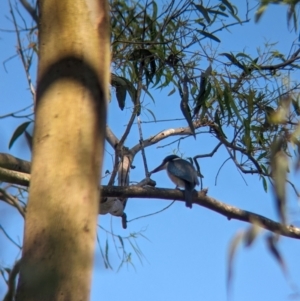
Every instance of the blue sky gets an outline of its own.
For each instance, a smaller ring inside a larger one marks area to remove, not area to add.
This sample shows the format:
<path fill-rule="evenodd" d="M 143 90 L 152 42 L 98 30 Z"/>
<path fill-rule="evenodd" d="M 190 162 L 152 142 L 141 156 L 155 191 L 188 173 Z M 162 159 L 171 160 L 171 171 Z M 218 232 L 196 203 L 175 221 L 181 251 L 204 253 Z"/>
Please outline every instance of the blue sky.
<path fill-rule="evenodd" d="M 96 246 L 95 265 L 92 287 L 91 300 L 167 301 L 172 300 L 227 300 L 226 281 L 228 250 L 232 238 L 240 231 L 245 231 L 250 225 L 237 221 L 229 221 L 224 217 L 207 209 L 197 206 L 190 210 L 181 202 L 175 202 L 170 208 L 158 214 L 130 222 L 127 230 L 122 230 L 120 218 L 101 216 L 99 221 L 104 228 L 122 237 L 141 231 L 146 238 L 140 237 L 136 240 L 145 257 L 141 263 L 127 243 L 126 248 L 132 255 L 133 266 L 125 265 L 117 272 L 120 261 L 110 235 L 103 230 L 99 231 L 101 245 L 105 247 L 105 240 L 109 239 L 110 261 L 115 270 L 105 269 L 99 249 Z M 234 278 L 232 283 L 231 300 L 237 301 L 268 300 L 287 300 L 294 291 L 291 283 L 295 284 L 300 292 L 300 242 L 293 239 L 281 238 L 279 248 L 288 266 L 290 279 L 286 280 L 279 266 L 268 250 L 265 243 L 266 232 L 262 232 L 251 248 L 239 248 L 234 263 Z M 265 193 L 259 180 L 254 176 L 245 176 L 245 182 L 231 162 L 226 163 L 220 172 L 216 183 L 216 175 L 220 166 L 226 158 L 226 151 L 222 150 L 214 157 L 201 160 L 201 170 L 204 175 L 204 186 L 209 188 L 208 195 L 224 202 L 277 220 L 273 204 L 272 192 Z M 220 52 L 239 52 L 243 50 L 252 54 L 266 42 L 278 42 L 275 48 L 287 53 L 299 34 L 288 30 L 286 19 L 286 8 L 282 6 L 271 6 L 257 25 L 252 21 L 244 25 L 230 28 L 230 32 L 223 31 L 218 36 L 222 41 L 220 45 L 212 44 Z M 19 58 L 14 58 L 6 63 L 6 72 L 2 63 L 15 54 L 16 38 L 14 34 L 1 31 L 0 36 L 0 116 L 31 104 L 32 100 L 27 84 L 24 71 Z M 9 151 L 8 144 L 14 129 L 25 120 L 10 118 L 0 120 L 0 152 L 10 153 L 18 157 L 29 160 L 30 154 L 24 138 L 19 139 Z M 173 86 L 163 91 L 153 91 L 155 103 L 145 97 L 148 108 L 156 112 L 156 120 L 181 117 L 176 93 L 168 98 L 167 93 L 172 90 Z M 0 202 L 0 223 L 15 240 L 21 243 L 23 223 L 16 210 Z M 147 214 L 159 211 L 171 202 L 163 200 L 131 199 L 127 205 L 126 212 L 129 220 Z M 211 151 L 215 145 L 214 140 L 200 135 L 195 142 L 192 137 L 181 143 L 180 150 L 185 157 Z M 122 133 L 130 116 L 130 110 L 120 111 L 113 97 L 109 110 L 108 122 L 117 136 Z M 171 154 L 177 145 L 168 145 L 171 139 L 162 142 L 146 150 L 149 168 L 155 168 L 167 154 Z M 10 243 L 0 231 L 0 266 L 9 266 L 19 256 L 19 250 Z M 169 127 L 187 126 L 184 121 L 173 123 L 143 123 L 143 132 L 145 138 Z M 139 153 L 134 161 L 135 169 L 131 171 L 131 181 L 138 181 L 144 178 L 141 157 Z M 12 29 L 12 25 L 5 16 L 8 16 L 7 1 L 0 1 L 0 28 Z M 300 227 L 299 212 L 296 196 L 290 191 L 289 207 L 297 212 L 292 217 L 291 223 Z M 163 171 L 153 176 L 159 187 L 174 188 L 172 184 Z M 135 125 L 125 144 L 130 147 L 138 143 L 138 130 Z M 111 149 L 107 146 L 104 170 L 111 168 Z M 6 288 L 4 282 L 0 278 L 0 298 L 4 295 Z M 245 8 L 240 1 L 234 1 L 242 12 Z M 151 116 L 144 114 L 140 117 L 145 121 L 151 120 Z"/>

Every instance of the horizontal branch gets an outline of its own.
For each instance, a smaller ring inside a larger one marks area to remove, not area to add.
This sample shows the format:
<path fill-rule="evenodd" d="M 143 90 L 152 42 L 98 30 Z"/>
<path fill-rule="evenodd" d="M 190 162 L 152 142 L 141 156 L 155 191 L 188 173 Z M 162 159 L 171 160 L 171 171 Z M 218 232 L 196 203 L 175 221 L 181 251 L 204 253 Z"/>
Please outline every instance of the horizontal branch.
<path fill-rule="evenodd" d="M 300 239 L 300 229 L 293 226 L 286 226 L 260 215 L 228 205 L 208 196 L 202 191 L 194 194 L 193 199 L 193 204 L 196 204 L 214 211 L 230 219 L 234 219 L 254 224 L 255 222 L 260 226 L 272 232 L 278 233 L 278 234 L 292 238 Z M 176 189 L 170 189 L 146 187 L 139 187 L 135 186 L 123 187 L 111 186 L 113 187 L 102 186 L 102 197 L 129 197 L 139 198 L 176 200 L 185 202 L 184 192 Z"/>
<path fill-rule="evenodd" d="M 257 70 L 274 70 L 286 67 L 287 66 L 300 59 L 300 57 L 298 56 L 300 52 L 299 48 L 294 54 L 292 54 L 290 59 L 284 61 L 284 62 L 274 65 L 262 65 L 258 67 L 260 68 L 254 68 Z"/>
<path fill-rule="evenodd" d="M 4 153 L 0 153 L 0 167 L 2 167 L 6 169 L 12 170 L 25 173 L 30 173 L 31 166 L 31 162 L 21 159 L 20 159 L 9 154 Z"/>
<path fill-rule="evenodd" d="M 143 141 L 144 147 L 147 147 L 155 144 L 163 140 L 172 136 L 176 136 L 185 135 L 183 136 L 191 135 L 191 131 L 189 126 L 187 127 L 170 128 L 165 130 L 164 130 L 153 136 L 144 140 Z M 141 150 L 141 146 L 140 143 L 138 143 L 130 149 L 131 153 L 134 155 Z M 207 126 L 208 124 L 207 122 L 203 123 L 199 121 L 194 121 L 193 124 L 194 128 L 197 129 L 204 126 Z"/>
<path fill-rule="evenodd" d="M 235 207 L 221 202 L 211 197 L 207 196 L 203 190 L 194 194 L 193 203 L 209 209 L 225 216 L 229 219 L 234 219 L 254 224 L 255 223 L 268 230 L 288 237 L 300 239 L 300 228 L 297 228 L 292 225 L 286 226 L 260 215 L 244 210 Z M 176 200 L 181 201 L 185 201 L 183 190 L 169 189 L 146 187 L 131 186 L 127 187 L 113 186 L 102 186 L 102 197 L 139 198 Z M 5 182 L 27 186 L 29 186 L 30 174 L 7 169 L 0 167 L 0 181 Z M 13 156 L 9 156 L 5 158 L 5 156 L 0 157 L 0 159 L 13 159 Z M 30 162 L 23 161 L 27 164 Z"/>
<path fill-rule="evenodd" d="M 11 170 L 0 167 L 0 181 L 19 185 L 28 186 L 29 186 L 30 176 L 30 174 Z"/>

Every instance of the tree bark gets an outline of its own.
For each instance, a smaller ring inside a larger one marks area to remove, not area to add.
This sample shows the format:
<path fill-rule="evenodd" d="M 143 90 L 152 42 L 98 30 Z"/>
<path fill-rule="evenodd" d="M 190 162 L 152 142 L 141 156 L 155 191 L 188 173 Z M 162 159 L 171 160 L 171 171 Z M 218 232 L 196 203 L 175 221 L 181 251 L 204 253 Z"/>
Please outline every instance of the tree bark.
<path fill-rule="evenodd" d="M 24 242 L 16 300 L 52 300 L 82 300 L 89 300 L 99 198 L 98 186 L 102 164 L 106 117 L 106 102 L 108 93 L 110 56 L 109 49 L 109 24 L 108 3 L 104 0 L 41 0 L 39 10 L 39 56 L 35 127 L 34 131 L 33 152 L 29 198 L 26 219 Z"/>

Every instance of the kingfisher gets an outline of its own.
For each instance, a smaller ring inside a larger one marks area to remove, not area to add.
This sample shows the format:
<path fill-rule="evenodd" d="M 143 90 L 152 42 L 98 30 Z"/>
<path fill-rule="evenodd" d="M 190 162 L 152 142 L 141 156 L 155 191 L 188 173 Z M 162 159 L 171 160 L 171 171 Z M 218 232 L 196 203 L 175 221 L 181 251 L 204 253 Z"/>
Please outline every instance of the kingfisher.
<path fill-rule="evenodd" d="M 149 173 L 155 173 L 161 170 L 166 169 L 168 175 L 172 182 L 176 184 L 176 187 L 180 187 L 185 189 L 185 193 L 186 207 L 192 208 L 192 194 L 194 189 L 196 185 L 199 185 L 199 182 L 197 172 L 191 163 L 181 158 L 176 155 L 170 155 L 165 158 L 159 166 Z"/>

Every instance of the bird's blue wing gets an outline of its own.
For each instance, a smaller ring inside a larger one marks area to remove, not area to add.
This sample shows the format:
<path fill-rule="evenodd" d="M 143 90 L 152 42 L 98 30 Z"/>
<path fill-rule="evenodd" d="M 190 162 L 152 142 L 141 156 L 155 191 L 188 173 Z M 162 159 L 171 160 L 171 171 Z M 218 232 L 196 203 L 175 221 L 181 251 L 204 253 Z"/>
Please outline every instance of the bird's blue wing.
<path fill-rule="evenodd" d="M 168 172 L 181 179 L 192 184 L 194 189 L 194 185 L 198 183 L 197 174 L 192 164 L 187 161 L 182 159 L 178 159 L 173 161 L 168 164 L 167 168 Z"/>

